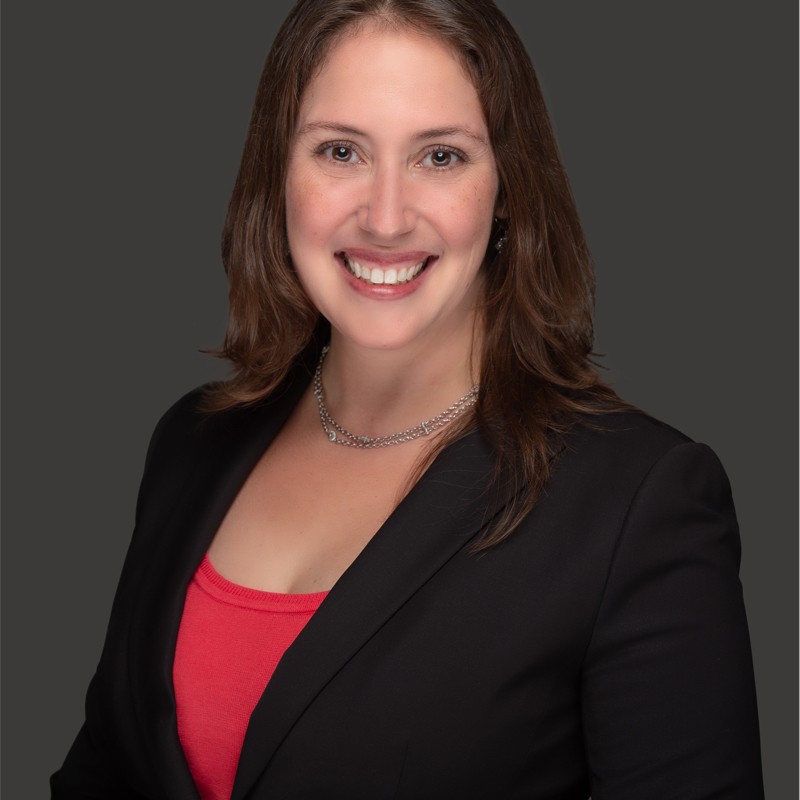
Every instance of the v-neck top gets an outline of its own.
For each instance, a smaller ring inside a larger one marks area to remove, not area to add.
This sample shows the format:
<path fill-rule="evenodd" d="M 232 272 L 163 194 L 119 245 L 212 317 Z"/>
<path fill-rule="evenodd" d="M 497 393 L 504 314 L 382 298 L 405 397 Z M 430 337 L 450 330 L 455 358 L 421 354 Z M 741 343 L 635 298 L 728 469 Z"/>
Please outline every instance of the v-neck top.
<path fill-rule="evenodd" d="M 254 590 L 231 582 L 217 572 L 206 554 L 188 588 L 175 651 L 173 674 L 179 739 L 202 800 L 229 800 L 250 716 L 283 655 L 324 599 L 328 593 L 286 594 Z"/>

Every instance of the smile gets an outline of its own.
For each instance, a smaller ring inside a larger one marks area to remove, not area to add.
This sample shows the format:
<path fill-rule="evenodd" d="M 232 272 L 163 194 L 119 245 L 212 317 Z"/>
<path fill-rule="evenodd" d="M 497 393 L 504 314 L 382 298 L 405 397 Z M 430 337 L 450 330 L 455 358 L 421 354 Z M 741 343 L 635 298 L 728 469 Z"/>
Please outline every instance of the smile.
<path fill-rule="evenodd" d="M 408 267 L 404 266 L 398 269 L 394 267 L 368 267 L 364 266 L 346 253 L 341 253 L 342 260 L 353 276 L 366 283 L 374 285 L 395 285 L 407 283 L 415 279 L 425 268 L 431 259 L 430 255 L 419 262 Z"/>

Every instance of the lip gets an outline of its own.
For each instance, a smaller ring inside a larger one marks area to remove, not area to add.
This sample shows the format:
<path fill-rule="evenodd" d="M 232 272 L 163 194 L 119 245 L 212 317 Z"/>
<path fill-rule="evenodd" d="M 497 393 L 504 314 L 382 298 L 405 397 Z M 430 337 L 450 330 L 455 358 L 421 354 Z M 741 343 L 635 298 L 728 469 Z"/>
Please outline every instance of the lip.
<path fill-rule="evenodd" d="M 339 256 L 346 253 L 350 257 L 362 263 L 367 262 L 380 267 L 394 265 L 402 263 L 408 266 L 414 265 L 436 256 L 432 253 L 427 251 L 383 252 L 370 251 L 365 249 L 354 249 L 344 248 L 336 254 Z"/>
<path fill-rule="evenodd" d="M 427 278 L 438 257 L 426 251 L 409 251 L 392 253 L 382 252 L 378 253 L 361 249 L 347 249 L 335 252 L 334 256 L 348 284 L 359 294 L 370 299 L 385 300 L 395 300 L 404 298 L 417 291 Z M 424 261 L 428 262 L 424 269 L 412 280 L 406 282 L 393 284 L 374 284 L 358 278 L 352 273 L 345 260 L 345 255 L 351 259 L 379 268 L 392 267 L 399 264 L 411 266 Z"/>

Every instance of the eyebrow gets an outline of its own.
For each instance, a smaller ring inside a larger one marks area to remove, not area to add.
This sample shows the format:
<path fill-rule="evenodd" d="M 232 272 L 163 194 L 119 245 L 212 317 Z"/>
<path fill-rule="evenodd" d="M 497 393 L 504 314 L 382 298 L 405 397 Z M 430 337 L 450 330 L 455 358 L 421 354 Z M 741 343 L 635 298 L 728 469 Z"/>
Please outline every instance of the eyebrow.
<path fill-rule="evenodd" d="M 414 135 L 414 140 L 425 140 L 460 135 L 467 137 L 485 146 L 487 142 L 484 137 L 466 128 L 460 127 L 444 127 L 442 128 L 433 128 L 420 131 Z M 320 121 L 308 123 L 302 126 L 298 132 L 299 136 L 319 130 L 329 131 L 348 136 L 367 137 L 366 133 L 350 126 L 335 122 Z"/>

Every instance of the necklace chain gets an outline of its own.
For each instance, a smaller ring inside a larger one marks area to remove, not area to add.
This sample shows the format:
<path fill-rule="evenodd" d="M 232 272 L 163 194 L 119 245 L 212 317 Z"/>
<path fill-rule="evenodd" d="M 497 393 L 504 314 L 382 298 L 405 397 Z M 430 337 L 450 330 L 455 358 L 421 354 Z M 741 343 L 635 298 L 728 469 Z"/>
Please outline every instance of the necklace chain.
<path fill-rule="evenodd" d="M 356 448 L 365 449 L 386 447 L 400 444 L 426 436 L 454 420 L 477 402 L 478 396 L 478 385 L 473 385 L 466 394 L 438 415 L 397 433 L 374 437 L 356 435 L 346 429 L 334 420 L 325 405 L 321 378 L 322 365 L 330 347 L 325 346 L 321 352 L 313 380 L 313 390 L 318 406 L 321 426 L 331 442 Z"/>

